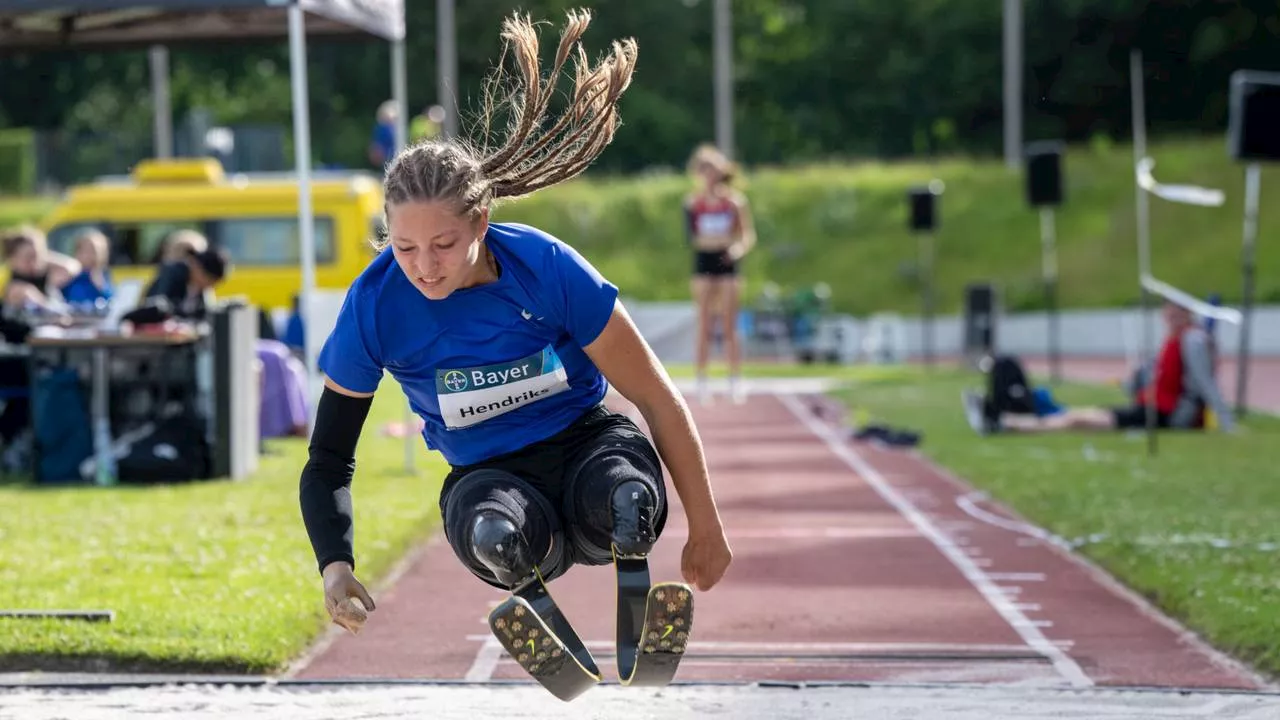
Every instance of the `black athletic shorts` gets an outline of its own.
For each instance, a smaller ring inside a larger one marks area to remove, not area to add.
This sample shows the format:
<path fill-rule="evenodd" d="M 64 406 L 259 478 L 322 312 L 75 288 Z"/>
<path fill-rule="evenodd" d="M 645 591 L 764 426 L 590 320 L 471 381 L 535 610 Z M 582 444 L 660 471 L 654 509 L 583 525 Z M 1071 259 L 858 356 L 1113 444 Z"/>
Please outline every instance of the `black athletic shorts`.
<path fill-rule="evenodd" d="M 1128 429 L 1145 428 L 1147 408 L 1141 405 L 1134 405 L 1127 407 L 1120 407 L 1112 409 L 1115 424 L 1118 429 Z M 1160 428 L 1169 428 L 1170 414 L 1157 411 L 1156 416 L 1156 426 Z"/>
<path fill-rule="evenodd" d="M 737 263 L 731 259 L 726 251 L 696 251 L 694 257 L 694 276 L 735 276 L 738 272 Z"/>
<path fill-rule="evenodd" d="M 547 582 L 564 573 L 574 564 L 601 565 L 612 562 L 612 491 L 619 483 L 634 479 L 649 485 L 659 504 L 654 530 L 661 534 L 668 515 L 667 498 L 659 456 L 649 439 L 630 418 L 597 405 L 559 433 L 514 452 L 467 466 L 454 467 L 446 477 L 439 500 L 445 533 L 458 559 L 475 575 L 494 587 L 503 588 L 489 569 L 476 559 L 470 544 L 470 526 L 480 509 L 499 509 L 521 527 L 535 558 L 542 559 L 539 569 Z"/>

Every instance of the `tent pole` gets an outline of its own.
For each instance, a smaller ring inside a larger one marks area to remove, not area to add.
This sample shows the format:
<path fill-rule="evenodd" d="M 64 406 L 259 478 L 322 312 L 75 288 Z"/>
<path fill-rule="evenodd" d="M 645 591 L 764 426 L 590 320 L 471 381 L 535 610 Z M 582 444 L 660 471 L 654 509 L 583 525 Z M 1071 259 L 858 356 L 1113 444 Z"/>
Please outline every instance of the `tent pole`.
<path fill-rule="evenodd" d="M 445 138 L 456 138 L 460 131 L 457 82 L 456 15 L 455 0 L 437 0 L 437 52 L 439 104 L 445 108 L 446 114 L 442 130 Z"/>
<path fill-rule="evenodd" d="M 1132 110 L 1135 186 L 1136 196 L 1138 268 L 1140 290 L 1142 331 L 1141 342 L 1141 363 L 1150 362 L 1151 373 L 1144 381 L 1154 388 L 1159 368 L 1154 356 L 1154 332 L 1150 310 L 1152 299 L 1146 285 L 1147 278 L 1151 276 L 1149 194 L 1138 181 L 1138 165 L 1145 159 L 1147 150 L 1146 133 L 1143 54 L 1141 50 L 1134 48 L 1130 55 L 1131 101 Z M 1146 403 L 1145 423 L 1149 457 L 1157 453 L 1156 408 L 1153 399 Z"/>
<path fill-rule="evenodd" d="M 407 67 L 405 42 L 402 37 L 392 41 L 392 89 L 393 99 L 397 107 L 397 118 L 395 122 L 395 146 L 397 154 L 407 145 L 409 109 L 407 97 Z M 411 474 L 414 470 L 418 436 L 409 429 L 415 426 L 416 417 L 406 397 L 403 412 L 403 421 L 405 425 L 404 448 L 404 469 Z"/>
<path fill-rule="evenodd" d="M 153 132 L 154 158 L 163 159 L 172 157 L 174 148 L 170 83 L 169 54 L 168 48 L 163 45 L 153 45 L 149 52 L 154 120 Z"/>
<path fill-rule="evenodd" d="M 311 181 L 311 152 L 306 40 L 304 9 L 297 3 L 289 5 L 288 12 L 295 163 L 299 193 L 298 213 L 301 268 L 301 286 L 299 296 L 299 310 L 302 317 L 306 340 L 303 347 L 304 361 L 307 372 L 307 390 L 308 406 L 312 408 L 312 421 L 320 388 L 314 349 L 319 347 L 323 339 L 316 336 L 315 325 L 312 321 L 315 283 L 314 220 Z"/>

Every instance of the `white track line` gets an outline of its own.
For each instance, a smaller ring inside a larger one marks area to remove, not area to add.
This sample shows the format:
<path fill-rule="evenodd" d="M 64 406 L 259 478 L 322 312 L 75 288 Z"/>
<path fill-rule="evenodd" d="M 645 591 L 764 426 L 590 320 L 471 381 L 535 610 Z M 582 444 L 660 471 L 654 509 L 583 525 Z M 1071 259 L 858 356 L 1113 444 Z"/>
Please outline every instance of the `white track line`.
<path fill-rule="evenodd" d="M 944 534 L 922 513 L 892 487 L 876 469 L 837 436 L 835 432 L 812 417 L 794 396 L 780 394 L 776 396 L 783 405 L 815 435 L 824 441 L 835 455 L 848 465 L 886 501 L 917 527 L 984 597 L 1029 646 L 1046 657 L 1054 667 L 1073 687 L 1092 687 L 1094 683 L 1077 663 L 1052 642 L 1048 640 L 1036 625 L 1014 606 L 982 569 Z"/>
<path fill-rule="evenodd" d="M 486 634 L 467 636 L 467 640 L 482 641 L 471 666 L 464 677 L 465 682 L 490 682 L 494 673 L 501 659 L 504 649 L 501 644 L 491 632 Z M 487 603 L 490 611 L 501 603 L 502 599 L 494 599 Z M 479 623 L 488 628 L 488 616 L 479 619 Z"/>
<path fill-rule="evenodd" d="M 1013 582 L 1039 582 L 1045 580 L 1045 573 L 1028 572 L 1026 573 L 988 573 L 988 577 L 992 580 L 998 582 L 1004 581 Z"/>
<path fill-rule="evenodd" d="M 1064 540 L 1042 529 L 1029 524 L 1007 519 L 983 509 L 977 503 L 988 498 L 987 494 L 983 492 L 973 492 L 957 497 L 955 502 L 958 507 L 967 514 L 987 524 L 1044 541 L 1065 547 L 1069 544 Z"/>
<path fill-rule="evenodd" d="M 493 634 L 485 635 L 482 643 L 473 661 L 464 678 L 465 682 L 490 682 L 501 659 L 504 649 Z"/>

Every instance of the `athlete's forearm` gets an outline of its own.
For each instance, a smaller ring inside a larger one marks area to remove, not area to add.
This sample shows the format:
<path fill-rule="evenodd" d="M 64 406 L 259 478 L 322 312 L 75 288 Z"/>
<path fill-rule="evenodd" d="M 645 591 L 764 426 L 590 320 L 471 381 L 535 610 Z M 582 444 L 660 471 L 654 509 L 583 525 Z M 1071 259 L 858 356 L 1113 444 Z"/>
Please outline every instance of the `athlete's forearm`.
<path fill-rule="evenodd" d="M 358 439 L 371 404 L 371 398 L 353 398 L 325 388 L 317 409 L 316 425 L 309 448 L 309 458 L 301 474 L 299 493 L 301 513 L 321 574 L 329 563 L 344 560 L 354 567 L 352 502 L 350 488 L 355 463 L 354 454 Z"/>
<path fill-rule="evenodd" d="M 722 526 L 715 502 L 701 442 L 691 415 L 684 401 L 674 388 L 670 388 L 666 397 L 636 404 L 652 433 L 655 446 L 669 472 L 687 518 L 691 534 L 721 532 Z"/>

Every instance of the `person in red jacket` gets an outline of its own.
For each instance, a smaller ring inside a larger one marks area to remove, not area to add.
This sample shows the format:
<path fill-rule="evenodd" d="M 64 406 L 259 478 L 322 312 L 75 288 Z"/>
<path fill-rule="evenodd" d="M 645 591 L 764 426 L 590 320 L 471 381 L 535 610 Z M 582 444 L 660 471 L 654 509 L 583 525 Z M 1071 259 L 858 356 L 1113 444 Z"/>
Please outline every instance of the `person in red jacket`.
<path fill-rule="evenodd" d="M 1156 425 L 1161 428 L 1203 428 L 1206 407 L 1216 412 L 1220 430 L 1229 431 L 1235 429 L 1231 413 L 1216 385 L 1209 339 L 1206 332 L 1196 324 L 1190 310 L 1168 300 L 1161 310 L 1166 326 L 1166 335 L 1155 361 L 1155 378 L 1151 378 L 1150 365 L 1138 373 L 1130 405 L 1118 407 L 1091 407 L 1069 408 L 1047 415 L 1003 413 L 995 419 L 983 412 L 983 398 L 973 393 L 965 393 L 964 404 L 970 425 L 983 434 L 994 432 L 1047 432 L 1067 430 L 1096 430 L 1145 428 L 1148 408 L 1154 405 Z"/>

